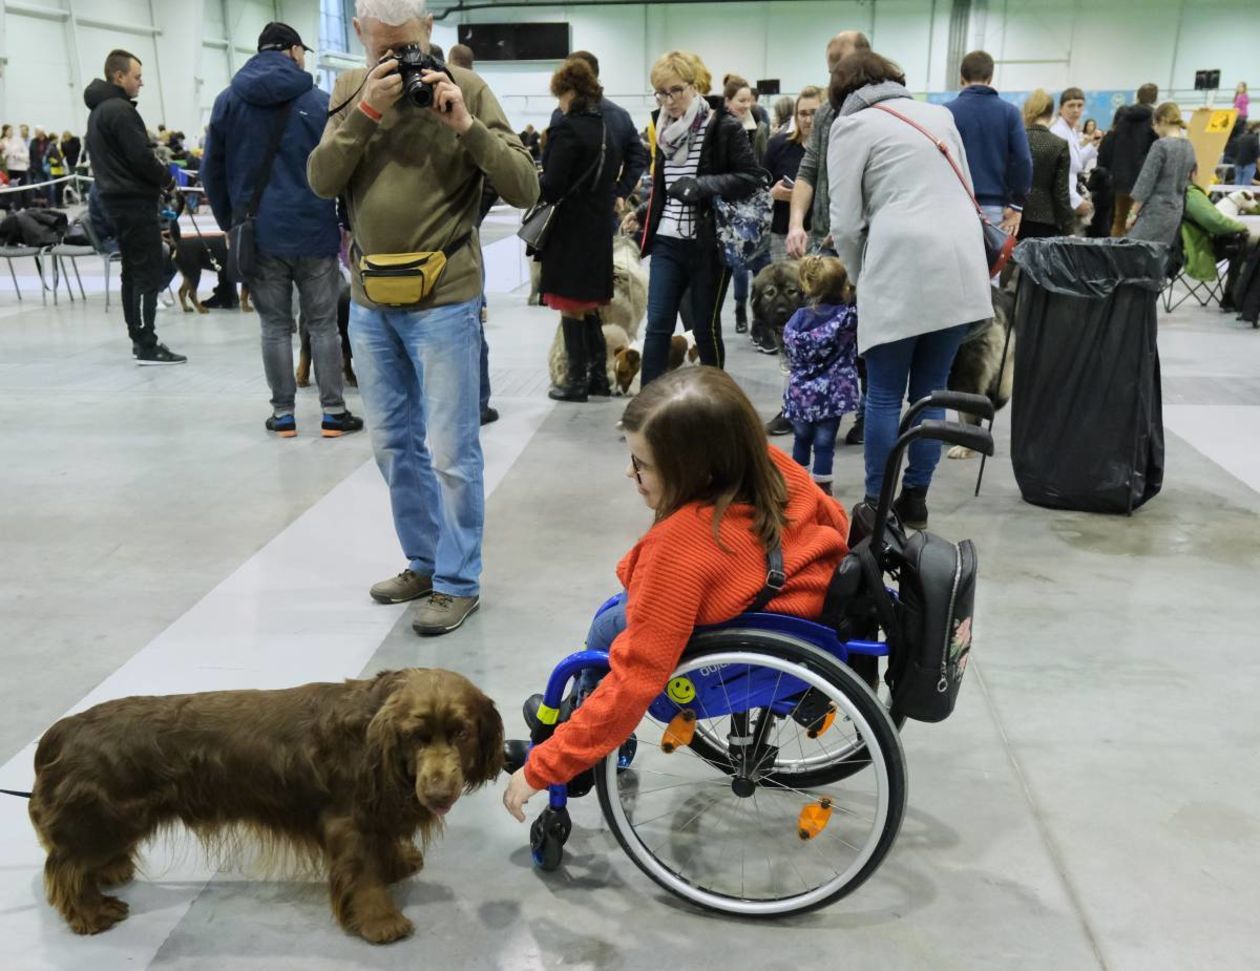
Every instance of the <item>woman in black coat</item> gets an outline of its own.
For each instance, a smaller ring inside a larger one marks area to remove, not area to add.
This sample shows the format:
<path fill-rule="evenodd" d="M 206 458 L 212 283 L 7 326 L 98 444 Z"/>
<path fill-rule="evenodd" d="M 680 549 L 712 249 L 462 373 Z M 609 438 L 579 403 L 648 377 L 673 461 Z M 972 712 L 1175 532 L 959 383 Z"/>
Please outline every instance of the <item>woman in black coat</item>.
<path fill-rule="evenodd" d="M 613 295 L 612 226 L 616 180 L 621 168 L 620 151 L 615 138 L 611 138 L 599 108 L 603 91 L 588 63 L 579 59 L 567 60 L 552 77 L 551 91 L 558 99 L 564 117 L 549 129 L 542 158 L 541 193 L 543 200 L 557 204 L 546 247 L 538 257 L 542 265 L 540 291 L 542 302 L 561 313 L 561 323 L 568 368 L 564 383 L 548 392 L 554 400 L 584 402 L 591 395 L 611 395 L 605 363 L 606 351 L 598 308 L 610 303 Z"/>
<path fill-rule="evenodd" d="M 660 109 L 653 117 L 657 135 L 653 187 L 648 203 L 623 221 L 626 232 L 642 226 L 641 253 L 652 256 L 641 380 L 644 386 L 666 371 L 670 341 L 684 298 L 690 301 L 690 315 L 701 364 L 722 367 L 725 358 L 719 312 L 730 277 L 718 239 L 712 202 L 715 195 L 734 202 L 752 194 L 765 177 L 742 126 L 729 112 L 720 97 L 705 98 L 712 79 L 697 55 L 673 50 L 659 58 L 650 72 Z"/>

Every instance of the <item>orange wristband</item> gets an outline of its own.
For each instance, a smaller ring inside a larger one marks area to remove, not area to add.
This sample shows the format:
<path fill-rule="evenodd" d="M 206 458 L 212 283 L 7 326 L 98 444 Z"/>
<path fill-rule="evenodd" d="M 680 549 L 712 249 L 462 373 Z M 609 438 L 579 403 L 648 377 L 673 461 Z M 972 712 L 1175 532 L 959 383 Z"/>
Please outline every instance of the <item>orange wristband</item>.
<path fill-rule="evenodd" d="M 361 100 L 358 105 L 359 110 L 376 123 L 382 120 L 383 115 L 367 103 L 366 100 Z"/>

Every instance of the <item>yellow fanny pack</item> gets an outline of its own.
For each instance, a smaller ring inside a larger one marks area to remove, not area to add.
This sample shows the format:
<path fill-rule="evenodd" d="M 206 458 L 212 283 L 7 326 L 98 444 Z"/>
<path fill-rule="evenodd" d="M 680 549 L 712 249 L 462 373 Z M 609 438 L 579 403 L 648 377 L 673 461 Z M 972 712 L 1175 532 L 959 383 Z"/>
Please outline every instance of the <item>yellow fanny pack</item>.
<path fill-rule="evenodd" d="M 439 251 L 363 255 L 359 256 L 358 265 L 365 295 L 372 303 L 385 306 L 412 306 L 423 302 L 433 291 L 451 256 L 470 241 L 471 233 L 467 233 Z"/>

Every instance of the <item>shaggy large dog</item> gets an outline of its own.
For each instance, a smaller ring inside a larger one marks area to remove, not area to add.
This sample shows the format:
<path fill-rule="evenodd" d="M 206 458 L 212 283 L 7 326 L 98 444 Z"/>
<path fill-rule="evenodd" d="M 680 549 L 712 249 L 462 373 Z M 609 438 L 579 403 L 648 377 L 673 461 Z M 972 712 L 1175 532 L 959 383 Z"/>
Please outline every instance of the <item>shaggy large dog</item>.
<path fill-rule="evenodd" d="M 643 268 L 637 244 L 629 236 L 619 235 L 613 240 L 613 298 L 611 304 L 599 310 L 606 347 L 606 367 L 611 385 L 626 393 L 629 385 L 622 386 L 619 379 L 618 352 L 637 340 L 647 306 L 648 274 Z M 548 357 L 549 376 L 553 385 L 563 384 L 567 370 L 567 356 L 564 350 L 561 327 L 558 323 Z"/>
<path fill-rule="evenodd" d="M 751 286 L 751 305 L 753 322 L 768 329 L 773 336 L 777 345 L 781 347 L 784 327 L 795 311 L 805 303 L 799 276 L 799 262 L 791 260 L 772 264 L 762 269 L 753 280 Z"/>
<path fill-rule="evenodd" d="M 230 841 L 233 829 L 261 838 L 264 845 L 291 848 L 305 861 L 327 868 L 333 913 L 343 927 L 377 944 L 401 939 L 414 929 L 392 898 L 388 885 L 415 874 L 423 865 L 422 849 L 461 794 L 494 779 L 501 769 L 503 725 L 492 701 L 461 675 L 437 669 L 407 669 L 338 684 L 320 683 L 273 691 L 223 691 L 163 697 L 133 697 L 107 702 L 56 722 L 41 739 L 35 756 L 36 780 L 28 811 L 47 854 L 44 875 L 48 899 L 77 933 L 98 933 L 127 917 L 127 903 L 100 891 L 132 879 L 137 848 L 164 826 L 183 822 L 211 849 Z"/>
<path fill-rule="evenodd" d="M 992 287 L 991 291 L 994 316 L 971 330 L 957 352 L 947 384 L 949 390 L 986 395 L 994 405 L 995 410 L 1003 408 L 1011 398 L 1016 344 L 1013 328 L 1014 297 L 1008 290 Z M 953 446 L 947 453 L 950 459 L 964 459 L 972 457 L 975 452 L 963 446 Z M 959 413 L 961 422 L 980 425 L 980 418 Z M 1002 357 L 1005 346 L 1006 350 L 1005 363 Z"/>

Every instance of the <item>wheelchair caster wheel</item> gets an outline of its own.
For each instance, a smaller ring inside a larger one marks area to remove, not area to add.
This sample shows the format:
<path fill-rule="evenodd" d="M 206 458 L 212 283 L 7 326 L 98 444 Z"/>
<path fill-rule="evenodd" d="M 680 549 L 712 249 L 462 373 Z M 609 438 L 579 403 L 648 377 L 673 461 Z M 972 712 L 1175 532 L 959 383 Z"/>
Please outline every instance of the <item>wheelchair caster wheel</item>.
<path fill-rule="evenodd" d="M 618 773 L 623 772 L 631 766 L 637 752 L 637 737 L 633 733 L 626 742 L 621 745 L 618 755 L 617 769 Z"/>
<path fill-rule="evenodd" d="M 532 825 L 530 842 L 532 855 L 535 865 L 545 872 L 551 872 L 559 868 L 563 855 L 563 847 L 570 835 L 572 826 L 567 809 L 556 810 L 549 807 L 542 812 Z"/>

